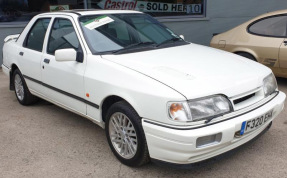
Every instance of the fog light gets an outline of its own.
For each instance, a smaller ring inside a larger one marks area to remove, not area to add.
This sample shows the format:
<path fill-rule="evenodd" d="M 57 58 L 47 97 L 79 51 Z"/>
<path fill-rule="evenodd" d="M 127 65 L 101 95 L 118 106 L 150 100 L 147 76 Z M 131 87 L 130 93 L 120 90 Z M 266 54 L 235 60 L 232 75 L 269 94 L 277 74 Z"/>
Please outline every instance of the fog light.
<path fill-rule="evenodd" d="M 197 138 L 196 145 L 197 148 L 200 148 L 209 146 L 214 145 L 220 143 L 220 142 L 222 138 L 222 133 L 218 133 L 218 134 L 211 135 Z"/>

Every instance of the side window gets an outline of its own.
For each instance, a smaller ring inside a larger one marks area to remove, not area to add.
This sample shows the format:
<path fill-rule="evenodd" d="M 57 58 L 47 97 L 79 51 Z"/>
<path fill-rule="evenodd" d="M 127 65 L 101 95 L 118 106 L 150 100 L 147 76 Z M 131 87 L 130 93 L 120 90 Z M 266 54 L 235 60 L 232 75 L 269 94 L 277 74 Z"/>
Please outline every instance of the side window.
<path fill-rule="evenodd" d="M 42 51 L 43 45 L 44 40 L 47 29 L 51 19 L 47 18 L 43 19 L 38 19 L 35 23 L 30 31 L 27 36 L 23 46 L 33 50 L 40 51 Z"/>
<path fill-rule="evenodd" d="M 55 51 L 59 49 L 73 48 L 76 50 L 78 50 L 79 46 L 79 42 L 73 26 L 70 20 L 66 19 L 55 19 L 53 24 L 49 38 L 48 44 L 47 53 L 52 54 L 54 55 Z"/>
<path fill-rule="evenodd" d="M 253 24 L 249 27 L 249 32 L 259 35 L 275 37 L 286 37 L 287 18 L 287 16 L 275 16 L 277 17 L 272 17 L 265 19 L 259 21 Z"/>

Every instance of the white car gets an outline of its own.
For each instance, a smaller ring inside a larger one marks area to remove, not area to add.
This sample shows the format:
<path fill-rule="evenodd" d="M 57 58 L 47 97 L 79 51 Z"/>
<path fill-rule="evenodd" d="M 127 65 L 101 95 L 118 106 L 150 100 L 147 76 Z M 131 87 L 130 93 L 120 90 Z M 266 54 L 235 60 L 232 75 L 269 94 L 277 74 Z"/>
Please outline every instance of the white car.
<path fill-rule="evenodd" d="M 6 37 L 3 49 L 3 62 L 2 69 L 10 78 L 10 89 L 15 91 L 18 101 L 24 105 L 34 104 L 39 97 L 91 120 L 105 129 L 108 142 L 115 156 L 123 163 L 130 166 L 138 166 L 148 163 L 151 159 L 178 164 L 187 164 L 201 161 L 215 156 L 230 150 L 247 142 L 269 128 L 277 115 L 284 109 L 285 94 L 278 91 L 275 77 L 270 69 L 262 65 L 233 54 L 194 44 L 185 41 L 169 29 L 148 15 L 135 11 L 87 11 L 75 10 L 41 14 L 34 17 L 20 35 L 13 35 Z"/>

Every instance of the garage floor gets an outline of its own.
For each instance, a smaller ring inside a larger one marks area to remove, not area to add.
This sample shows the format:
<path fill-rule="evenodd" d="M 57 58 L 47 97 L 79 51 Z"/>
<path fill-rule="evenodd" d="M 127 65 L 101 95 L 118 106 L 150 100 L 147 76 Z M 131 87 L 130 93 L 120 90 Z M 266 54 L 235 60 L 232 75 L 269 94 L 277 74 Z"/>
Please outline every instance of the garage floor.
<path fill-rule="evenodd" d="M 87 120 L 70 112 L 44 101 L 33 106 L 25 107 L 20 105 L 17 101 L 14 92 L 8 91 L 8 78 L 0 71 L 0 177 L 81 177 L 194 177 L 231 177 L 235 176 L 244 177 L 287 177 L 287 109 L 283 111 L 273 124 L 272 128 L 257 140 L 226 154 L 192 166 L 184 169 L 169 167 L 152 163 L 146 166 L 139 168 L 130 168 L 119 163 L 110 150 L 103 129 Z M 287 93 L 287 79 L 278 78 L 279 89 Z"/>

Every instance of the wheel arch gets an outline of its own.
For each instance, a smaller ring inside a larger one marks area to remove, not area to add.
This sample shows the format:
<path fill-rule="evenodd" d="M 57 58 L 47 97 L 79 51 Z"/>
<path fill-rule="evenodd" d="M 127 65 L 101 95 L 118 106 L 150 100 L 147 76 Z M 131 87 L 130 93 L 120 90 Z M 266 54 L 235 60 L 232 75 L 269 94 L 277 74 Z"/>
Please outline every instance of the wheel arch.
<path fill-rule="evenodd" d="M 233 50 L 232 49 L 232 53 L 236 54 L 241 53 L 246 53 L 254 57 L 254 58 L 258 63 L 258 58 L 259 58 L 257 54 L 252 50 L 247 48 L 237 48 Z"/>
<path fill-rule="evenodd" d="M 109 95 L 111 96 L 107 96 L 103 101 L 100 108 L 101 108 L 101 117 L 103 122 L 105 122 L 106 117 L 105 119 L 107 113 L 109 109 L 113 104 L 118 102 L 120 101 L 124 101 L 126 102 L 132 107 L 136 110 L 130 103 L 130 102 L 122 97 L 115 95 Z"/>
<path fill-rule="evenodd" d="M 20 69 L 19 68 L 16 64 L 13 63 L 11 66 L 10 75 L 9 77 L 10 81 L 9 88 L 10 90 L 14 90 L 15 89 L 14 86 L 13 78 L 13 74 L 16 69 Z"/>

